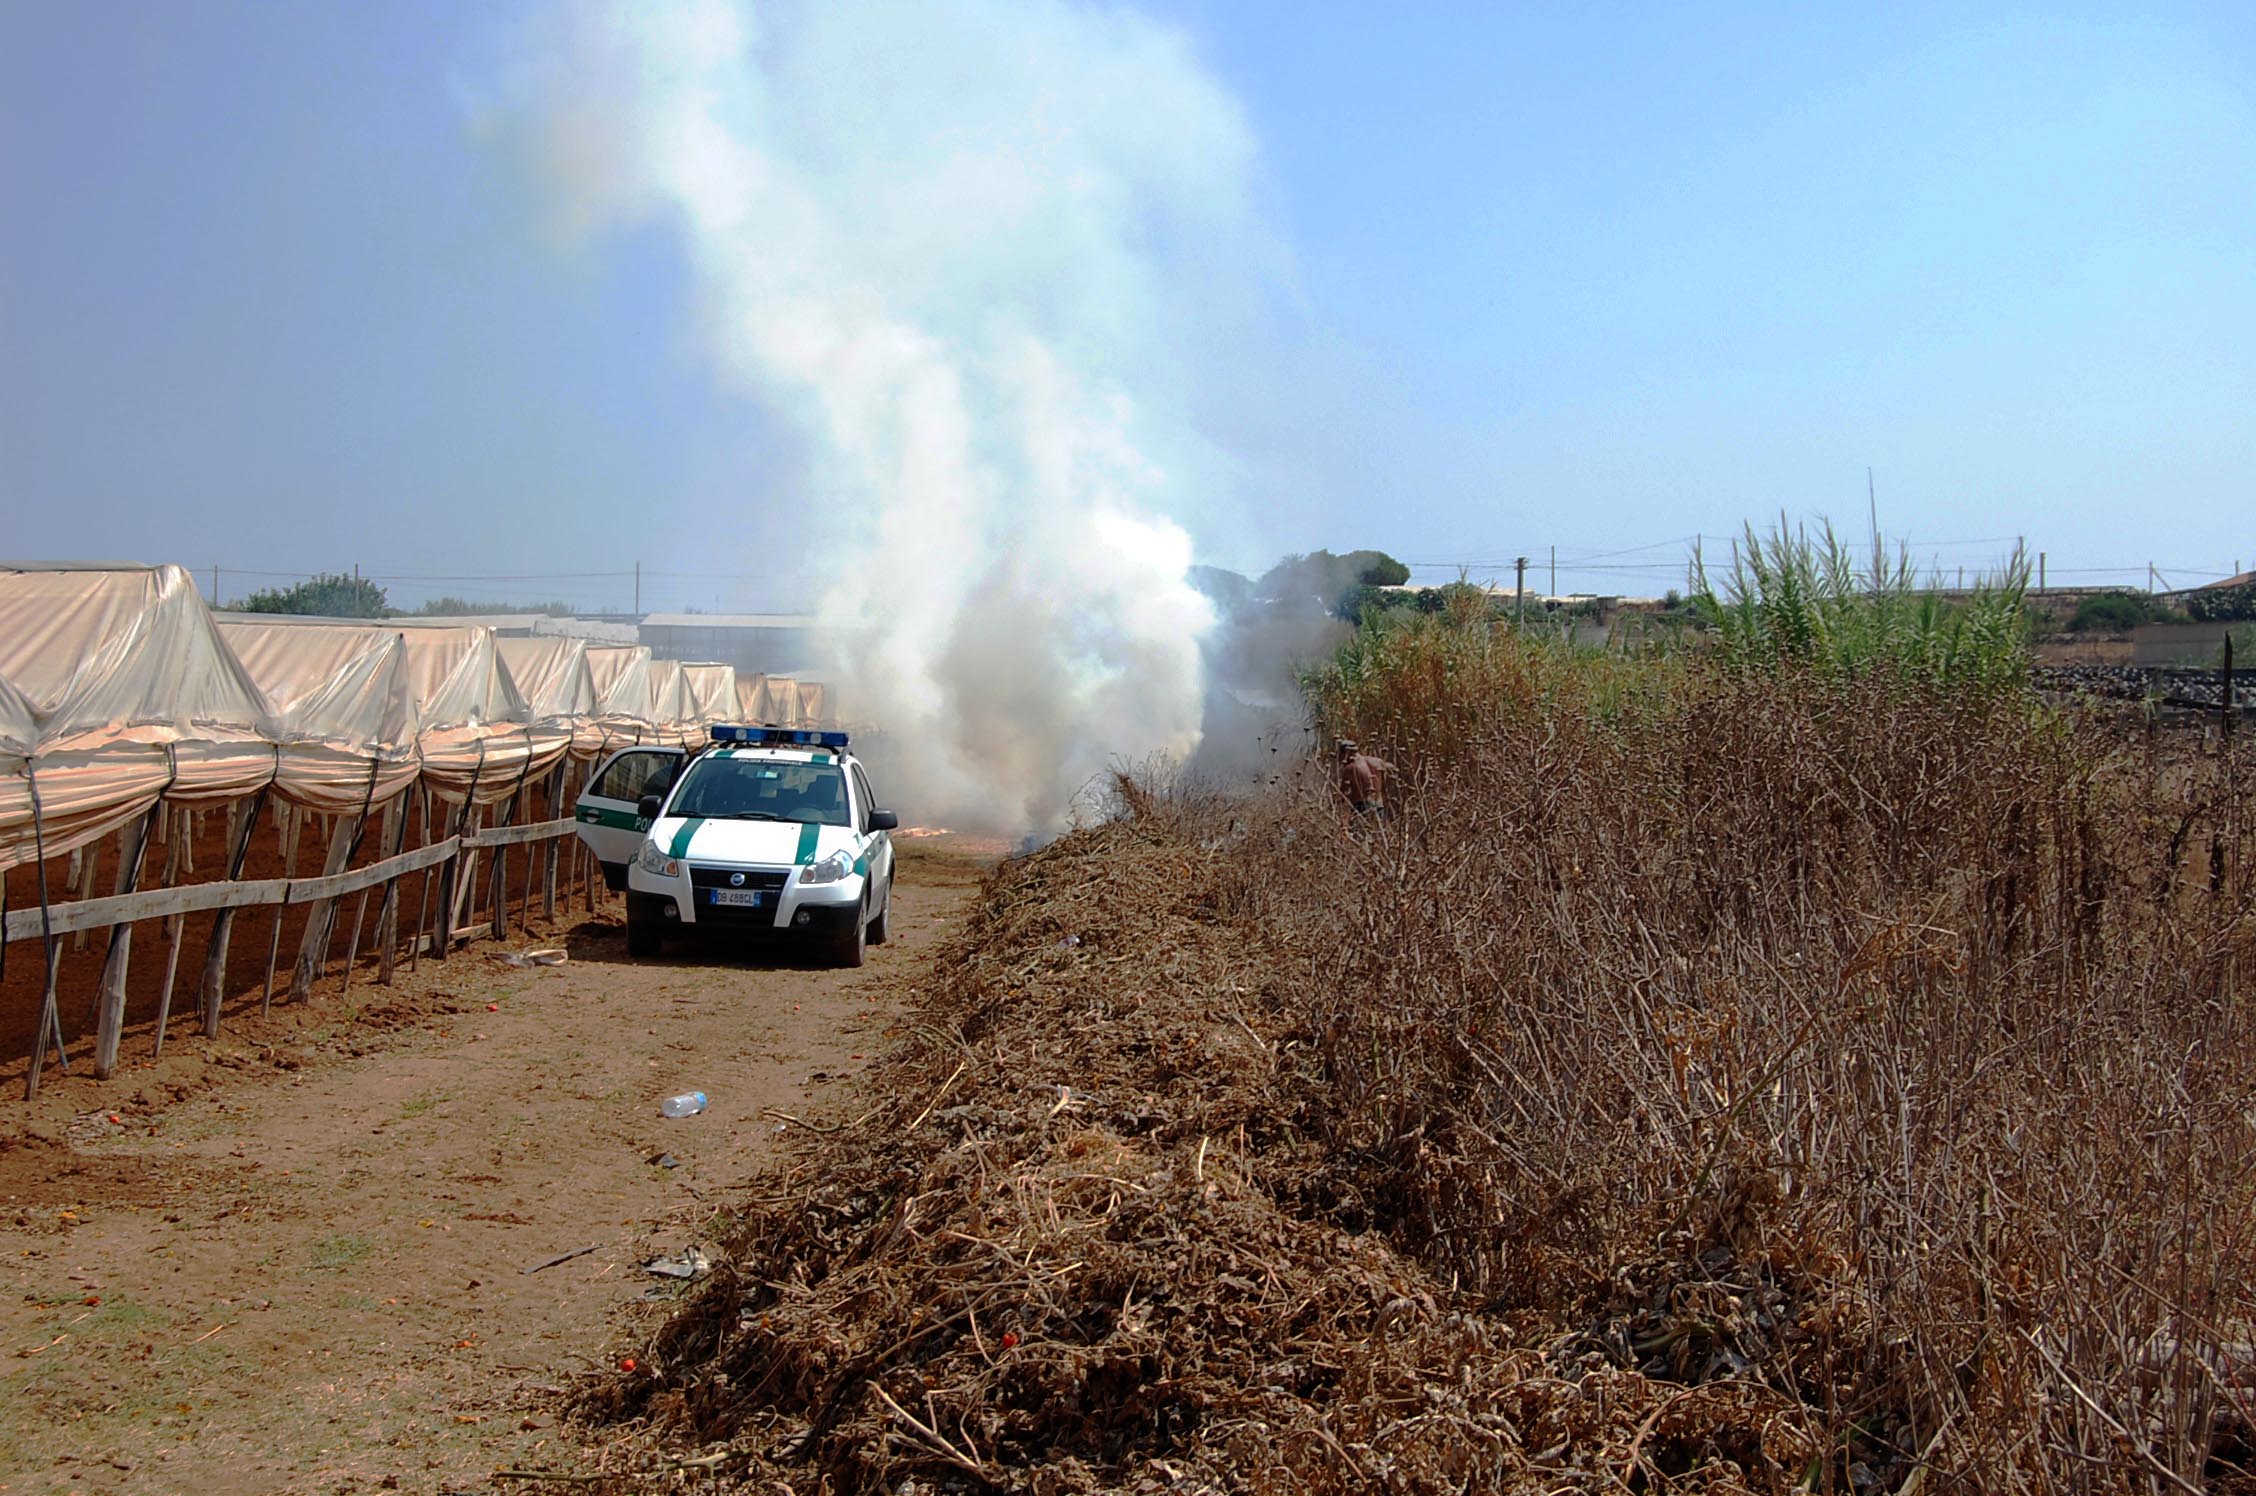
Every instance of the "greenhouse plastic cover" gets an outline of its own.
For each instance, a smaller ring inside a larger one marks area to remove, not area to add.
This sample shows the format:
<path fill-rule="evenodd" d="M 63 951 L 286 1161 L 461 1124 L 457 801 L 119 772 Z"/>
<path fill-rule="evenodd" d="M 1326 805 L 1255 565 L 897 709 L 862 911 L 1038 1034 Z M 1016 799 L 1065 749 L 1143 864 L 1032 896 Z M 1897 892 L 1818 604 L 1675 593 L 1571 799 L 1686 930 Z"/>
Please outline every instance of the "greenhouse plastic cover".
<path fill-rule="evenodd" d="M 219 633 L 264 695 L 274 717 L 281 750 L 277 782 L 286 798 L 326 814 L 357 813 L 367 804 L 388 802 L 419 774 L 419 713 L 408 673 L 406 649 L 397 630 L 373 624 L 336 623 L 313 627 L 278 615 L 229 615 L 219 618 Z"/>
<path fill-rule="evenodd" d="M 670 731 L 662 735 L 656 727 L 651 651 L 644 645 L 618 646 L 590 645 L 586 656 L 597 699 L 597 716 L 593 727 L 598 736 L 598 754 L 620 745 L 671 738 Z"/>
<path fill-rule="evenodd" d="M 736 669 L 730 665 L 706 663 L 684 663 L 681 668 L 691 720 L 699 726 L 734 721 L 739 709 Z"/>
<path fill-rule="evenodd" d="M 590 758 L 599 750 L 606 738 L 597 722 L 599 699 L 589 661 L 589 646 L 583 638 L 554 635 L 496 639 L 497 649 L 509 675 L 528 704 L 534 724 L 566 734 L 574 757 Z"/>
<path fill-rule="evenodd" d="M 693 748 L 704 740 L 701 724 L 695 716 L 682 665 L 678 661 L 652 659 L 649 664 L 652 705 L 650 720 L 656 740 L 676 743 Z"/>
<path fill-rule="evenodd" d="M 36 841 L 51 857 L 84 845 L 144 815 L 161 797 L 189 805 L 219 802 L 254 792 L 274 779 L 277 763 L 275 731 L 266 702 L 224 642 L 186 571 L 177 566 L 49 563 L 0 567 L 0 868 L 31 860 Z M 41 811 L 34 827 L 33 789 Z"/>
<path fill-rule="evenodd" d="M 467 796 L 481 804 L 499 801 L 556 763 L 569 745 L 569 732 L 539 723 L 508 673 L 491 630 L 481 626 L 395 628 L 361 621 L 275 615 L 225 614 L 228 628 L 256 626 L 309 636 L 301 645 L 273 645 L 275 651 L 315 659 L 317 650 L 347 651 L 352 638 L 321 639 L 319 635 L 360 637 L 373 630 L 391 635 L 401 653 L 397 668 L 416 715 L 415 755 L 422 779 L 443 798 L 457 801 Z"/>

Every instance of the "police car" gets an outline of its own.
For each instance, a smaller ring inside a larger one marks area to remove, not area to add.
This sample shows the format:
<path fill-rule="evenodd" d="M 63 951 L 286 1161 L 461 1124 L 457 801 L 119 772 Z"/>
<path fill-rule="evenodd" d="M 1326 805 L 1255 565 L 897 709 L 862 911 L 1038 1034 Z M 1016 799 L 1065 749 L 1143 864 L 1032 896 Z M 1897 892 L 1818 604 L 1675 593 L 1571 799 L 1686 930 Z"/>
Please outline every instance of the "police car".
<path fill-rule="evenodd" d="M 850 752 L 847 733 L 715 725 L 710 746 L 696 753 L 660 746 L 624 748 L 601 764 L 575 806 L 577 828 L 613 887 L 626 890 L 630 955 L 658 955 L 668 932 L 683 929 L 790 932 L 824 940 L 837 964 L 859 966 L 867 945 L 886 941 L 894 864 L 890 833 L 898 824 L 894 813 L 877 808 L 865 768 Z"/>

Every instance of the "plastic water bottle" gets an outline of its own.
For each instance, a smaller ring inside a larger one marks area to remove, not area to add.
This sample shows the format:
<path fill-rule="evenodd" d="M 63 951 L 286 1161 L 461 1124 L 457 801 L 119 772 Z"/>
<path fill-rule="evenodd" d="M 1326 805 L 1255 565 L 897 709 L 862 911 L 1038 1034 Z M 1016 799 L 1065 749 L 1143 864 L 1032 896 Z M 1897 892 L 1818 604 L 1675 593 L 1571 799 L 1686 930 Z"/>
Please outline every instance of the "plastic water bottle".
<path fill-rule="evenodd" d="M 707 1095 L 699 1090 L 667 1097 L 661 1104 L 661 1113 L 668 1118 L 682 1118 L 702 1112 L 709 1105 Z"/>

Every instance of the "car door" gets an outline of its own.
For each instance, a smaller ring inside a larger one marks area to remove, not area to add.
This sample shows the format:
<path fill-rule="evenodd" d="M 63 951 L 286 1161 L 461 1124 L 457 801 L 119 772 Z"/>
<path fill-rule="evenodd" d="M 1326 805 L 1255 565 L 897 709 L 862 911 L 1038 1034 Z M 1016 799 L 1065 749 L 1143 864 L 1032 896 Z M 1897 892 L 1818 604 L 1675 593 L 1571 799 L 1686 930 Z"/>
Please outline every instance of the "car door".
<path fill-rule="evenodd" d="M 878 807 L 863 765 L 857 759 L 850 767 L 857 805 L 855 812 L 856 829 L 863 839 L 864 854 L 869 860 L 868 872 L 874 886 L 883 888 L 882 901 L 874 906 L 875 911 L 881 911 L 889 905 L 893 867 L 893 851 L 888 832 L 872 829 L 871 816 Z"/>
<path fill-rule="evenodd" d="M 639 814 L 638 803 L 644 795 L 665 793 L 678 773 L 685 751 L 677 746 L 637 746 L 619 750 L 599 766 L 574 806 L 578 833 L 603 868 L 608 886 L 623 889 L 627 864 L 637 855 L 650 823 Z"/>

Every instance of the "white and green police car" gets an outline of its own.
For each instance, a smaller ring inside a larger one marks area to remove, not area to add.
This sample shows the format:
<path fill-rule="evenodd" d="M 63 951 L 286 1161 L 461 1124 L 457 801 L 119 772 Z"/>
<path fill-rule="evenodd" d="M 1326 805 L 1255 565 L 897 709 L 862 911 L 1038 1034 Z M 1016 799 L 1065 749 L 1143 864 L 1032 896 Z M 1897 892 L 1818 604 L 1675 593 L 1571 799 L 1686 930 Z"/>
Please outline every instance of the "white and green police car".
<path fill-rule="evenodd" d="M 790 932 L 823 940 L 839 965 L 861 965 L 866 945 L 886 941 L 894 862 L 889 833 L 898 825 L 894 813 L 877 808 L 864 767 L 850 752 L 846 733 L 715 725 L 710 747 L 694 754 L 670 746 L 624 748 L 601 764 L 575 807 L 579 833 L 603 868 L 612 887 L 626 890 L 629 952 L 635 956 L 659 955 L 666 933 L 683 929 Z"/>

